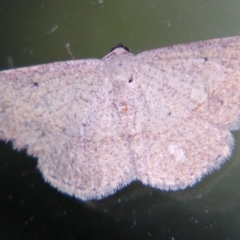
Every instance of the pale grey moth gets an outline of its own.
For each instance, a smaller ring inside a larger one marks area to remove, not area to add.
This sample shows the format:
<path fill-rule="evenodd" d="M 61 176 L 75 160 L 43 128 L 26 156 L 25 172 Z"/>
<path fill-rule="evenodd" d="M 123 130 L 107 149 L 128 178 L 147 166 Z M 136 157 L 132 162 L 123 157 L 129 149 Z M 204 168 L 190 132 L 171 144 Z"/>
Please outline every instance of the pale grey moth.
<path fill-rule="evenodd" d="M 67 61 L 9 70 L 0 72 L 0 139 L 13 142 L 15 149 L 26 149 L 27 153 L 38 158 L 38 167 L 47 182 L 61 191 L 67 193 L 83 200 L 104 198 L 135 180 L 139 180 L 144 184 L 163 190 L 174 190 L 183 189 L 194 184 L 207 174 L 218 168 L 232 154 L 233 138 L 230 132 L 239 128 L 240 124 L 240 36 L 172 46 L 148 51 L 133 56 L 121 43 L 101 60 L 91 59 Z"/>

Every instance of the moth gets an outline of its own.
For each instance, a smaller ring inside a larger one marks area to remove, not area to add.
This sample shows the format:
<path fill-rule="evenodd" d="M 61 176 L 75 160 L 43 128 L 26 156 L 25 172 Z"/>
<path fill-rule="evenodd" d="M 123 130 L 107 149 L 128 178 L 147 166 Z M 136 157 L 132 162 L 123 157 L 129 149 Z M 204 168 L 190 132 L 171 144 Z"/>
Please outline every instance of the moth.
<path fill-rule="evenodd" d="M 138 180 L 147 185 L 164 190 L 177 190 L 192 186 L 207 174 L 220 167 L 223 162 L 230 157 L 234 143 L 231 132 L 240 128 L 240 37 L 236 36 L 166 47 L 147 51 L 134 55 L 127 48 L 120 44 L 101 60 L 95 59 L 74 60 L 8 70 L 0 72 L 0 139 L 4 141 L 12 141 L 15 149 L 26 149 L 28 154 L 38 158 L 38 169 L 42 172 L 44 179 L 59 190 L 82 200 L 102 199 L 134 181 Z"/>

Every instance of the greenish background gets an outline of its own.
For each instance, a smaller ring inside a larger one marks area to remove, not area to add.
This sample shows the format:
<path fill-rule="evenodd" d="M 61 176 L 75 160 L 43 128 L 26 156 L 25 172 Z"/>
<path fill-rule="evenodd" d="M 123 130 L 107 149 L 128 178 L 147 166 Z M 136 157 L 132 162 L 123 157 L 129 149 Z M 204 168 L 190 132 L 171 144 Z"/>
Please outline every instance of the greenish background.
<path fill-rule="evenodd" d="M 101 201 L 93 201 L 85 203 L 58 192 L 43 181 L 41 175 L 36 169 L 36 160 L 28 156 L 23 152 L 12 151 L 11 144 L 0 143 L 0 239 L 7 239 L 148 239 L 240 239 L 240 185 L 239 181 L 240 163 L 240 134 L 235 132 L 236 142 L 232 158 L 219 170 L 208 176 L 195 186 L 182 191 L 174 192 L 164 192 L 145 187 L 136 182 L 113 196 Z M 69 43 L 73 54 L 78 58 L 101 58 L 108 53 L 110 49 L 120 41 L 130 48 L 133 53 L 174 44 L 238 35 L 240 30 L 240 0 L 205 0 L 201 1 L 181 0 L 80 0 L 57 1 L 44 0 L 9 0 L 0 2 L 0 69 L 33 65 L 57 61 L 69 61 L 70 57 L 64 46 Z"/>

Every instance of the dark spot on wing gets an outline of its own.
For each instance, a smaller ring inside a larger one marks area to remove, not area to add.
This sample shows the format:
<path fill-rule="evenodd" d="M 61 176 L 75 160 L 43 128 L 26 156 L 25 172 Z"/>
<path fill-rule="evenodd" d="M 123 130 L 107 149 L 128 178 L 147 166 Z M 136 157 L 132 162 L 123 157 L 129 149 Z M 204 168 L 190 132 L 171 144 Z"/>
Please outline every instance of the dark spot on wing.
<path fill-rule="evenodd" d="M 133 80 L 133 77 L 131 76 L 130 75 L 129 82 L 130 84 Z"/>

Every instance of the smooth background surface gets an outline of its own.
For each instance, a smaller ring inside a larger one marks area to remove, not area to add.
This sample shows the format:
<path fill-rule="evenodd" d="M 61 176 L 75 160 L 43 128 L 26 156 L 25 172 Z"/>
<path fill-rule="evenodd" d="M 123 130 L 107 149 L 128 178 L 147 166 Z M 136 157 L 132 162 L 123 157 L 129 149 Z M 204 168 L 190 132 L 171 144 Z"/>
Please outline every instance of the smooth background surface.
<path fill-rule="evenodd" d="M 239 181 L 240 161 L 240 133 L 236 132 L 236 145 L 231 159 L 218 171 L 208 176 L 198 184 L 192 188 L 176 192 L 164 192 L 145 187 L 138 183 L 133 184 L 114 195 L 104 200 L 85 203 L 58 192 L 43 181 L 41 175 L 36 168 L 37 160 L 28 156 L 23 152 L 12 151 L 11 144 L 0 143 L 0 239 L 7 239 L 153 239 L 240 239 L 240 185 Z M 214 38 L 240 35 L 240 0 L 197 1 L 155 0 L 122 1 L 108 0 L 71 0 L 67 1 L 27 0 L 23 1 L 11 0 L 0 2 L 0 70 L 7 69 L 13 67 L 28 66 L 56 61 L 63 61 L 71 59 L 65 48 L 65 44 L 70 43 L 71 50 L 77 58 L 101 58 L 108 53 L 110 49 L 120 41 L 130 48 L 133 53 L 174 44 Z"/>

